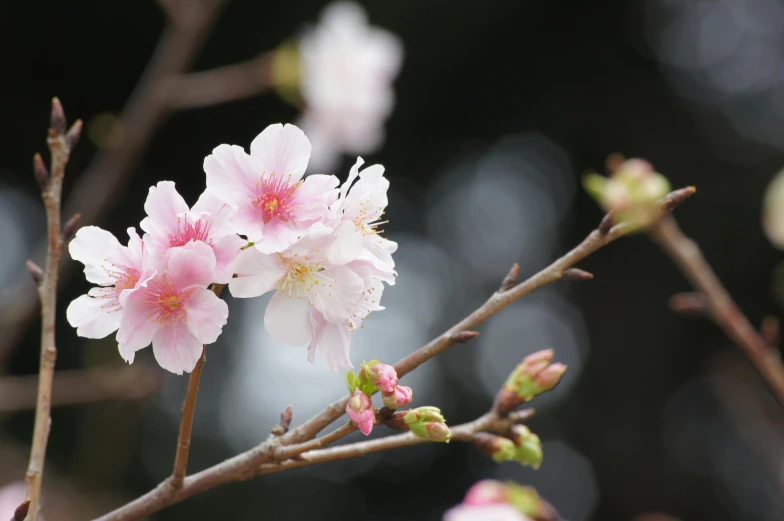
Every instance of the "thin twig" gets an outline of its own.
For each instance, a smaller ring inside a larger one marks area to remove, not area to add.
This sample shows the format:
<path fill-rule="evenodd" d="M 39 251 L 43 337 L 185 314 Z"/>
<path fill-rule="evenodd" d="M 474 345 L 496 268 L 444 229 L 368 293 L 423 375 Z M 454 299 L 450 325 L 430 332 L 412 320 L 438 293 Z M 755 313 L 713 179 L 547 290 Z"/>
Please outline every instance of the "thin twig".
<path fill-rule="evenodd" d="M 301 454 L 313 450 L 325 448 L 339 439 L 357 430 L 356 424 L 349 422 L 337 429 L 323 436 L 295 445 L 277 447 L 273 452 L 271 458 L 277 461 L 283 461 L 288 459 L 295 458 Z"/>
<path fill-rule="evenodd" d="M 271 468 L 262 465 L 275 463 L 273 454 L 281 446 L 290 445 L 289 450 L 296 452 L 303 443 L 308 443 L 323 429 L 345 414 L 346 405 L 349 397 L 345 397 L 329 405 L 318 414 L 282 436 L 268 440 L 249 450 L 184 479 L 182 488 L 173 491 L 167 479 L 156 488 L 133 501 L 101 517 L 96 521 L 122 521 L 139 519 L 187 498 L 225 483 L 250 479 L 260 472 Z M 500 289 L 475 311 L 438 337 L 400 361 L 394 366 L 399 377 L 403 376 L 456 343 L 461 332 L 472 330 L 509 305 L 539 288 L 564 277 L 564 272 L 597 250 L 636 229 L 628 224 L 622 223 L 611 227 L 605 232 L 595 230 L 578 246 L 532 277 L 505 290 Z M 393 437 L 393 441 L 374 440 L 361 445 L 360 452 L 365 453 L 397 447 L 425 443 L 409 433 Z M 333 449 L 323 449 L 338 451 L 336 457 L 328 460 L 318 451 L 311 451 L 311 455 L 317 454 L 310 464 L 355 456 Z M 487 422 L 491 425 L 509 425 L 500 419 L 492 412 L 475 421 Z M 661 201 L 662 215 L 668 213 L 673 207 L 672 194 Z M 465 440 L 464 432 L 473 427 L 460 426 L 453 429 L 453 439 Z M 285 462 L 275 465 L 276 469 L 282 465 L 294 465 L 290 459 Z M 514 420 L 519 417 L 512 413 L 509 418 Z M 334 433 L 324 437 L 331 439 Z M 336 431 L 344 435 L 340 428 Z"/>
<path fill-rule="evenodd" d="M 177 11 L 184 13 L 170 23 L 159 40 L 151 59 L 119 117 L 118 127 L 122 132 L 122 141 L 117 146 L 102 152 L 95 157 L 87 169 L 76 181 L 64 206 L 66 215 L 81 211 L 84 223 L 94 224 L 121 199 L 120 194 L 149 141 L 169 111 L 173 84 L 170 79 L 184 72 L 194 60 L 214 21 L 227 0 L 190 0 Z M 17 291 L 5 293 L 0 304 L 0 330 L 4 332 L 0 337 L 0 367 L 5 366 L 12 349 L 35 316 L 36 304 L 35 294 L 25 287 Z M 43 258 L 47 245 L 45 240 L 35 250 L 34 258 Z M 73 268 L 72 263 L 62 263 L 61 274 L 66 277 Z"/>
<path fill-rule="evenodd" d="M 683 234 L 673 217 L 667 215 L 649 228 L 649 235 L 673 260 L 693 286 L 697 289 L 705 300 L 707 314 L 744 353 L 755 367 L 776 396 L 780 404 L 784 405 L 784 366 L 777 350 L 771 347 L 740 310 L 705 259 L 696 243 Z"/>
<path fill-rule="evenodd" d="M 196 365 L 190 374 L 186 395 L 182 408 L 181 420 L 174 465 L 170 481 L 171 487 L 175 490 L 181 488 L 186 474 L 190 447 L 195 408 L 203 366 L 206 361 L 206 346 L 202 346 L 202 354 Z M 225 284 L 213 284 L 212 289 L 216 296 L 219 296 Z"/>
<path fill-rule="evenodd" d="M 26 499 L 30 500 L 28 521 L 37 521 L 40 508 L 41 483 L 44 470 L 46 450 L 51 424 L 50 412 L 56 351 L 55 336 L 56 300 L 59 260 L 66 241 L 62 233 L 61 224 L 61 202 L 62 184 L 66 165 L 69 159 L 71 150 L 70 146 L 75 143 L 75 139 L 67 138 L 65 117 L 60 101 L 53 97 L 49 133 L 47 141 L 51 156 L 50 174 L 46 180 L 41 193 L 47 216 L 47 225 L 48 247 L 43 277 L 38 286 L 38 292 L 41 305 L 41 345 L 38 388 L 34 429 L 29 464 L 26 476 Z M 81 121 L 77 120 L 72 127 L 76 136 L 81 128 Z M 36 172 L 36 177 L 40 179 L 40 172 Z"/>
<path fill-rule="evenodd" d="M 131 367 L 105 367 L 75 370 L 57 371 L 53 387 L 51 406 L 53 407 L 120 400 L 140 400 L 158 391 L 162 383 L 160 372 L 138 364 Z M 0 378 L 0 413 L 31 409 L 36 406 L 36 391 L 39 379 L 38 375 L 8 376 Z"/>
<path fill-rule="evenodd" d="M 244 62 L 221 67 L 206 71 L 183 74 L 171 79 L 173 93 L 170 103 L 171 107 L 181 109 L 209 106 L 245 98 L 263 93 L 271 87 L 271 68 L 273 57 L 272 53 L 265 53 Z"/>

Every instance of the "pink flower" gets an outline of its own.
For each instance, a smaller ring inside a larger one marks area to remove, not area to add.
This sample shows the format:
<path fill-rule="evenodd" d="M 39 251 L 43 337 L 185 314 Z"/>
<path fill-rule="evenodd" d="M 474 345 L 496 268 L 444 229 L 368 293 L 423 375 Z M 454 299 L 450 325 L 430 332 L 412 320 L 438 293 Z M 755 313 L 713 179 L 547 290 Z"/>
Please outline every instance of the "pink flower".
<path fill-rule="evenodd" d="M 382 392 L 393 392 L 398 383 L 398 378 L 394 367 L 383 363 L 377 363 L 370 368 L 369 378 Z"/>
<path fill-rule="evenodd" d="M 311 306 L 329 323 L 342 323 L 348 320 L 357 309 L 363 290 L 363 278 L 345 266 L 358 255 L 361 249 L 361 237 L 350 223 L 342 223 L 333 229 L 316 222 L 298 241 L 281 253 L 265 254 L 254 248 L 245 249 L 236 259 L 233 269 L 237 276 L 230 281 L 229 288 L 233 296 L 243 298 L 258 296 L 269 291 L 277 290 L 267 306 L 264 319 L 265 328 L 273 340 L 279 343 L 300 346 L 310 341 L 313 335 L 310 311 Z"/>
<path fill-rule="evenodd" d="M 145 232 L 144 240 L 154 258 L 160 258 L 168 249 L 185 245 L 191 241 L 200 241 L 212 247 L 216 260 L 215 279 L 211 282 L 228 283 L 232 276 L 230 265 L 246 242 L 237 235 L 231 222 L 232 208 L 207 191 L 203 193 L 191 210 L 188 206 L 171 181 L 163 181 L 149 189 L 149 193 L 144 206 L 147 216 L 141 223 L 141 227 Z"/>
<path fill-rule="evenodd" d="M 346 412 L 350 420 L 355 423 L 363 434 L 369 435 L 373 428 L 375 420 L 375 413 L 371 399 L 360 390 L 356 389 L 349 401 L 346 408 Z"/>
<path fill-rule="evenodd" d="M 85 265 L 84 272 L 88 281 L 99 285 L 73 301 L 67 309 L 66 316 L 69 323 L 76 328 L 79 336 L 90 338 L 103 338 L 117 330 L 120 325 L 123 312 L 123 307 L 120 302 L 121 295 L 146 283 L 155 273 L 144 245 L 134 228 L 128 228 L 129 240 L 128 246 L 122 246 L 110 232 L 94 226 L 80 228 L 68 247 L 71 257 Z"/>
<path fill-rule="evenodd" d="M 524 515 L 510 504 L 489 504 L 476 506 L 472 505 L 461 504 L 451 509 L 444 514 L 443 521 L 532 521 L 528 517 Z"/>
<path fill-rule="evenodd" d="M 249 156 L 240 146 L 220 145 L 204 161 L 208 191 L 237 210 L 233 218 L 236 232 L 247 237 L 261 253 L 268 254 L 281 252 L 296 242 L 312 224 L 322 221 L 328 215 L 328 208 L 336 198 L 338 180 L 334 176 L 312 175 L 302 180 L 310 157 L 311 145 L 304 133 L 297 126 L 276 124 L 269 126 L 252 141 Z"/>
<path fill-rule="evenodd" d="M 360 172 L 359 169 L 365 162 L 360 156 L 351 169 L 347 181 L 341 186 L 338 200 L 331 206 L 332 218 L 341 221 L 352 221 L 363 237 L 363 252 L 358 261 L 365 263 L 372 269 L 372 275 L 381 279 L 392 286 L 395 281 L 394 261 L 391 254 L 397 250 L 397 243 L 381 236 L 378 227 L 387 221 L 380 221 L 388 202 L 387 193 L 390 181 L 383 177 L 384 169 L 383 165 L 372 165 Z"/>
<path fill-rule="evenodd" d="M 390 392 L 382 391 L 382 398 L 385 406 L 392 409 L 397 409 L 408 405 L 413 400 L 413 392 L 411 388 L 406 386 L 397 386 Z"/>
<path fill-rule="evenodd" d="M 227 321 L 228 309 L 226 303 L 205 287 L 214 280 L 216 261 L 212 248 L 203 242 L 191 242 L 185 245 L 168 250 L 160 262 L 160 269 L 156 276 L 135 290 L 125 293 L 121 300 L 124 311 L 117 337 L 120 344 L 120 353 L 127 362 L 133 362 L 135 352 L 153 343 L 154 356 L 161 367 L 174 373 L 191 372 L 202 353 L 202 345 L 215 342 Z"/>
<path fill-rule="evenodd" d="M 467 493 L 463 501 L 463 505 L 481 505 L 503 503 L 508 503 L 508 493 L 507 486 L 502 482 L 494 480 L 483 480 L 474 484 Z"/>
<path fill-rule="evenodd" d="M 313 142 L 313 166 L 323 171 L 333 169 L 341 152 L 353 154 L 376 152 L 384 140 L 384 123 L 394 107 L 394 92 L 392 84 L 400 69 L 403 52 L 399 39 L 390 32 L 370 26 L 363 8 L 354 3 L 337 2 L 324 9 L 320 23 L 305 34 L 300 41 L 301 68 L 302 72 L 301 91 L 306 107 L 301 123 Z"/>

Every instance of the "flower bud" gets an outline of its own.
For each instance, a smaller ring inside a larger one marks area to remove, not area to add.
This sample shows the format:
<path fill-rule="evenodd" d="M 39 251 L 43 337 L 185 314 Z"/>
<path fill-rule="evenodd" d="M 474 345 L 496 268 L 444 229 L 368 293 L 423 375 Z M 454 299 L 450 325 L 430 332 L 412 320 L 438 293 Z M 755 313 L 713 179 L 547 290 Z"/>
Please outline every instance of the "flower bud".
<path fill-rule="evenodd" d="M 513 441 L 507 438 L 493 434 L 487 433 L 478 433 L 474 435 L 474 444 L 481 453 L 489 457 L 497 463 L 514 460 L 515 459 L 517 447 Z"/>
<path fill-rule="evenodd" d="M 383 363 L 377 363 L 368 368 L 367 374 L 370 380 L 383 392 L 394 392 L 395 388 L 398 384 L 398 378 L 394 367 Z"/>
<path fill-rule="evenodd" d="M 507 486 L 502 482 L 494 480 L 483 480 L 474 484 L 468 491 L 463 501 L 463 505 L 472 505 L 474 506 L 501 503 L 507 503 Z"/>
<path fill-rule="evenodd" d="M 531 432 L 529 428 L 523 425 L 516 425 L 511 429 L 512 440 L 516 447 L 514 459 L 524 465 L 532 466 L 534 469 L 538 469 L 543 459 L 543 455 L 541 442 L 538 436 Z"/>
<path fill-rule="evenodd" d="M 366 436 L 370 434 L 375 422 L 375 413 L 371 399 L 361 391 L 357 389 L 349 400 L 346 408 L 346 412 L 349 418 Z"/>
<path fill-rule="evenodd" d="M 535 489 L 529 486 L 520 486 L 513 483 L 507 483 L 507 496 L 508 502 L 516 508 L 520 512 L 529 518 L 534 521 L 557 521 L 561 519 L 558 513 L 550 503 L 540 497 Z"/>
<path fill-rule="evenodd" d="M 441 442 L 449 442 L 452 436 L 451 432 L 445 423 L 445 420 L 437 407 L 427 407 L 422 407 L 408 411 L 404 417 L 404 421 L 409 427 L 410 431 L 418 437 L 432 441 Z"/>
<path fill-rule="evenodd" d="M 424 424 L 425 428 L 425 439 L 436 442 L 443 442 L 447 443 L 452 439 L 452 434 L 449 428 L 445 423 L 429 422 Z"/>
<path fill-rule="evenodd" d="M 410 387 L 402 386 L 396 386 L 392 392 L 382 392 L 382 398 L 385 406 L 391 409 L 396 409 L 408 405 L 412 400 L 413 396 L 413 392 Z"/>
<path fill-rule="evenodd" d="M 408 411 L 405 417 L 405 422 L 410 425 L 416 423 L 430 422 L 445 423 L 445 420 L 439 408 L 431 406 L 424 406 Z"/>
<path fill-rule="evenodd" d="M 554 354 L 552 350 L 542 350 L 526 357 L 515 369 L 510 375 L 501 390 L 496 397 L 495 408 L 502 415 L 507 414 L 522 403 L 527 402 L 542 393 L 553 389 L 560 381 L 567 368 L 564 364 L 557 363 L 549 365 Z"/>

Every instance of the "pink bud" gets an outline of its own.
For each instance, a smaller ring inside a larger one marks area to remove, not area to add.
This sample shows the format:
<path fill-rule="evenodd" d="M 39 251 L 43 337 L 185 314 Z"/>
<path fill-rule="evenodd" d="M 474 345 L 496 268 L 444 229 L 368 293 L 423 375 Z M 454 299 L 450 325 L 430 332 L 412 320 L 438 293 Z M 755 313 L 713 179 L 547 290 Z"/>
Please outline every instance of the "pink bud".
<path fill-rule="evenodd" d="M 372 382 L 383 392 L 393 392 L 398 383 L 398 378 L 394 367 L 387 364 L 377 363 L 370 370 L 369 376 Z"/>
<path fill-rule="evenodd" d="M 507 487 L 502 482 L 494 480 L 482 480 L 473 485 L 466 494 L 462 504 L 471 505 L 482 505 L 498 503 L 506 503 L 508 499 Z"/>
<path fill-rule="evenodd" d="M 536 383 L 541 387 L 542 391 L 552 390 L 560 381 L 563 375 L 567 369 L 566 365 L 559 363 L 555 363 L 540 371 L 535 379 Z"/>
<path fill-rule="evenodd" d="M 375 413 L 371 399 L 360 390 L 356 389 L 349 401 L 346 408 L 346 412 L 350 420 L 357 425 L 363 434 L 369 435 L 373 428 L 375 421 Z"/>
<path fill-rule="evenodd" d="M 412 400 L 413 396 L 413 392 L 411 388 L 406 386 L 396 386 L 392 392 L 382 392 L 382 398 L 385 406 L 391 409 L 396 409 L 408 405 Z"/>

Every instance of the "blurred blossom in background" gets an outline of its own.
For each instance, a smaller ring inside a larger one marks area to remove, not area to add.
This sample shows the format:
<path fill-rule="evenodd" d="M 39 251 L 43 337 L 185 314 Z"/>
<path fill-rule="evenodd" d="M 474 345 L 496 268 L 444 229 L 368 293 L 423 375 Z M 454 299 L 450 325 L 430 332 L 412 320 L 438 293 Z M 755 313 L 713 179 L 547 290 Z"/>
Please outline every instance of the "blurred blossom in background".
<path fill-rule="evenodd" d="M 352 337 L 352 364 L 377 359 L 391 364 L 446 330 L 494 293 L 515 261 L 527 278 L 584 239 L 601 219 L 601 210 L 578 188 L 584 171 L 599 171 L 610 152 L 646 158 L 676 186 L 697 185 L 697 195 L 675 213 L 755 325 L 766 315 L 783 316 L 784 270 L 780 248 L 784 242 L 784 188 L 776 174 L 784 163 L 784 2 L 778 0 L 609 0 L 605 2 L 476 1 L 385 3 L 303 2 L 270 7 L 250 0 L 232 0 L 217 21 L 192 70 L 205 71 L 297 43 L 297 104 L 267 94 L 173 114 L 157 129 L 110 212 L 94 223 L 118 234 L 141 219 L 149 185 L 172 179 L 191 205 L 204 188 L 203 160 L 219 143 L 249 143 L 268 123 L 300 123 L 314 146 L 308 172 L 330 172 L 344 181 L 357 155 L 384 165 L 391 184 L 384 236 L 399 243 L 396 285 L 384 289 L 384 312 L 372 314 Z M 415 391 L 412 406 L 438 405 L 450 425 L 468 421 L 485 412 L 513 367 L 532 352 L 550 348 L 569 368 L 560 386 L 531 403 L 537 412 L 529 424 L 543 441 L 544 461 L 537 471 L 513 463 L 495 464 L 466 443 L 424 445 L 230 484 L 155 514 L 153 520 L 231 519 L 350 519 L 361 515 L 381 521 L 436 521 L 478 480 L 495 478 L 533 486 L 569 520 L 771 521 L 784 518 L 784 425 L 781 411 L 723 333 L 705 320 L 675 315 L 667 309 L 667 298 L 690 287 L 666 257 L 640 233 L 602 249 L 579 265 L 596 275 L 592 281 L 555 283 L 530 294 L 479 327 L 480 337 L 453 348 L 400 380 Z M 32 287 L 24 266 L 44 232 L 44 218 L 29 165 L 32 153 L 43 150 L 48 100 L 60 95 L 69 116 L 93 122 L 68 165 L 66 194 L 97 152 L 122 149 L 128 130 L 116 119 L 153 51 L 165 18 L 154 1 L 137 5 L 0 2 L 0 41 L 8 51 L 0 93 L 0 149 L 0 310 L 13 317 L 15 295 Z M 306 349 L 275 346 L 261 324 L 268 296 L 244 301 L 225 295 L 232 313 L 222 336 L 209 348 L 198 401 L 189 467 L 195 472 L 264 441 L 289 403 L 297 425 L 346 393 L 344 378 L 308 361 Z M 163 373 L 161 391 L 147 400 L 55 408 L 46 482 L 60 520 L 85 519 L 149 490 L 170 473 L 186 378 Z M 85 282 L 66 276 L 60 296 L 58 370 L 121 364 L 114 341 L 84 341 L 64 323 L 64 306 L 87 288 Z M 0 415 L 0 486 L 23 479 L 32 412 Z M 32 374 L 38 366 L 38 332 L 32 323 L 0 373 Z M 4 497 L 0 490 L 0 521 L 9 517 Z M 138 363 L 151 362 L 152 353 L 139 352 Z"/>

